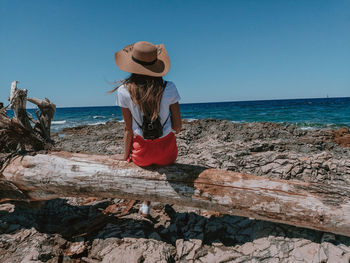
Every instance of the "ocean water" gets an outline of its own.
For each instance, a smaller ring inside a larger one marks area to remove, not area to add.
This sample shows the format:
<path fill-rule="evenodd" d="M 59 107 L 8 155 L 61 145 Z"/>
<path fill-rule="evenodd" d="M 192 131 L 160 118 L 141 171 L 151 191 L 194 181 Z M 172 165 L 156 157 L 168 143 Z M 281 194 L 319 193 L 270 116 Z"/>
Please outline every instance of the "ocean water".
<path fill-rule="evenodd" d="M 350 97 L 344 98 L 297 99 L 279 100 L 249 101 L 202 103 L 180 104 L 182 118 L 190 120 L 210 118 L 227 120 L 240 123 L 251 122 L 266 122 L 289 123 L 297 125 L 304 129 L 325 128 L 323 127 L 334 128 L 345 126 L 350 127 Z M 52 132 L 57 132 L 66 127 L 73 127 L 83 125 L 94 125 L 104 123 L 108 121 L 118 121 L 122 122 L 122 115 L 119 106 L 108 106 L 106 107 L 83 107 L 57 108 L 52 124 Z M 34 110 L 27 110 L 35 116 Z M 11 116 L 14 114 L 10 111 L 7 113 Z"/>

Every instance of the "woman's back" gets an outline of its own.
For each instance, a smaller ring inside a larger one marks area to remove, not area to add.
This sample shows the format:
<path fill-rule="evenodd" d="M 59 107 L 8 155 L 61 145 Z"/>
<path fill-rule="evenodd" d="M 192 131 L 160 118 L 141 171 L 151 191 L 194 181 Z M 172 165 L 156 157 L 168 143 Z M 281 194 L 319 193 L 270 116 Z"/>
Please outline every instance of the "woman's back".
<path fill-rule="evenodd" d="M 122 85 L 117 89 L 117 97 L 116 104 L 121 107 L 124 121 L 124 147 L 125 151 L 124 158 L 131 161 L 140 166 L 146 166 L 154 164 L 163 165 L 167 165 L 173 163 L 177 157 L 177 151 L 176 138 L 172 129 L 177 133 L 181 130 L 181 119 L 178 101 L 180 97 L 174 83 L 164 81 L 162 77 L 168 73 L 170 66 L 170 61 L 166 50 L 163 44 L 157 45 L 148 42 L 142 41 L 127 46 L 121 50 L 115 53 L 115 60 L 118 67 L 122 70 L 132 74 L 122 81 Z"/>
<path fill-rule="evenodd" d="M 173 82 L 167 81 L 164 89 L 161 96 L 159 106 L 159 110 L 157 114 L 160 118 L 160 121 L 163 126 L 163 135 L 160 137 L 164 137 L 170 133 L 172 129 L 172 121 L 170 117 L 170 105 L 176 103 L 181 99 L 175 85 Z M 135 99 L 133 100 L 131 96 L 130 92 L 125 84 L 118 88 L 117 93 L 117 97 L 116 104 L 121 107 L 129 109 L 133 118 L 132 121 L 132 129 L 135 135 L 143 136 L 142 129 L 139 124 L 142 124 L 144 114 L 141 110 L 139 105 L 135 104 Z"/>

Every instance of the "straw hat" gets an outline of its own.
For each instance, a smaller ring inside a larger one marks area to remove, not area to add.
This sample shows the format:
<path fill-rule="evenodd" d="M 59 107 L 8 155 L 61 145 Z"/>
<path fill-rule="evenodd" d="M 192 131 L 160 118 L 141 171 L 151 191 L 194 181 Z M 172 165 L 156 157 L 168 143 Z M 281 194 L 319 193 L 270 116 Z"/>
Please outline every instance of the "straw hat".
<path fill-rule="evenodd" d="M 166 50 L 163 44 L 157 45 L 153 45 L 151 42 L 141 41 L 134 44 L 129 45 L 125 47 L 121 50 L 115 53 L 115 60 L 118 67 L 122 70 L 127 72 L 139 74 L 143 75 L 154 76 L 158 77 L 163 76 L 167 74 L 170 68 L 170 61 Z"/>

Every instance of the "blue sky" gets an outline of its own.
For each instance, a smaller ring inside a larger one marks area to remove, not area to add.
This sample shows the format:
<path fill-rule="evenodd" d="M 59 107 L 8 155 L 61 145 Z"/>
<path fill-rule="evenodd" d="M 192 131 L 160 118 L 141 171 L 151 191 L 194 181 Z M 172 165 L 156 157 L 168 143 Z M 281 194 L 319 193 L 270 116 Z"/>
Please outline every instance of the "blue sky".
<path fill-rule="evenodd" d="M 20 80 L 20 88 L 29 89 L 29 96 L 41 98 L 48 97 L 58 106 L 93 106 L 114 105 L 115 97 L 105 93 L 113 87 L 111 82 L 125 78 L 128 74 L 119 70 L 114 63 L 114 53 L 126 45 L 142 40 L 165 44 L 171 60 L 171 69 L 165 79 L 174 81 L 180 93 L 183 103 L 272 99 L 350 96 L 350 1 L 301 1 L 248 1 L 153 1 L 43 0 L 0 0 L 0 102 L 7 100 L 11 81 Z"/>

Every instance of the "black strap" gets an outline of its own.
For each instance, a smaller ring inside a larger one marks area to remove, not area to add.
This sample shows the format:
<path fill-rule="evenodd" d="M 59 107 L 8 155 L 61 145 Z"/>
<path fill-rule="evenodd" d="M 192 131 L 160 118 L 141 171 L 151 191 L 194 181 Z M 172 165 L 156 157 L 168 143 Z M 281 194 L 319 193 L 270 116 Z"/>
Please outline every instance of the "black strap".
<path fill-rule="evenodd" d="M 133 56 L 132 55 L 132 60 L 137 63 L 145 66 L 147 65 L 151 65 L 156 64 L 154 63 L 158 60 L 156 59 L 150 62 L 142 61 L 137 59 Z"/>
<path fill-rule="evenodd" d="M 171 113 L 169 111 L 169 114 L 165 122 L 163 123 L 162 128 L 164 127 L 170 117 Z M 140 128 L 142 128 L 142 125 L 139 124 L 136 119 L 132 116 L 135 121 L 139 127 Z"/>
<path fill-rule="evenodd" d="M 167 122 L 169 118 L 171 113 L 169 111 L 169 114 L 166 120 L 162 126 L 162 130 L 163 128 Z"/>
<path fill-rule="evenodd" d="M 133 116 L 132 114 L 132 116 L 133 118 L 139 127 L 140 128 L 142 129 L 142 124 L 141 126 Z"/>

